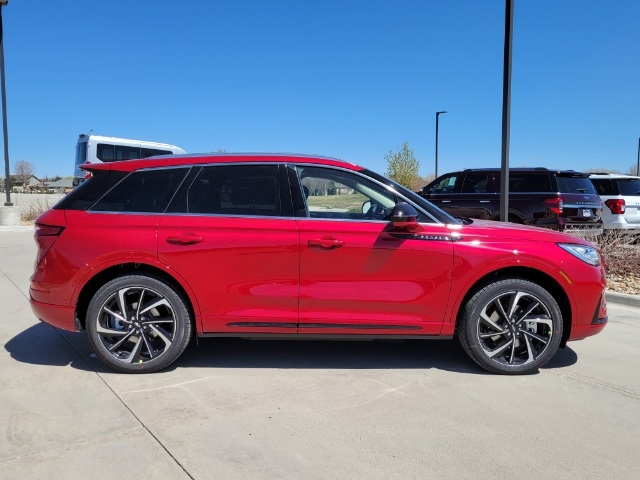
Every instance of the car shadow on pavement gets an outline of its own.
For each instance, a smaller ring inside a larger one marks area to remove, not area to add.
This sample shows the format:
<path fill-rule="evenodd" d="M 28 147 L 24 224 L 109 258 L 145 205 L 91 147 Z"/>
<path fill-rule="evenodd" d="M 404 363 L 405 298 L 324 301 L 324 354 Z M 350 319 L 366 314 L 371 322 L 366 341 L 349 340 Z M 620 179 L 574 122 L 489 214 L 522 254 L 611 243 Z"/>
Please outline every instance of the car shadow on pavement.
<path fill-rule="evenodd" d="M 490 374 L 473 362 L 466 354 L 457 339 L 449 340 L 305 340 L 251 340 L 235 338 L 202 338 L 191 342 L 188 348 L 176 362 L 163 371 L 170 371 L 179 368 L 267 368 L 290 369 L 433 369 L 480 375 Z M 44 324 L 37 324 L 22 332 L 5 344 L 5 348 L 15 360 L 24 363 L 58 366 L 71 366 L 77 369 L 108 374 L 114 372 L 100 362 L 93 353 L 84 332 L 80 333 L 64 332 Z M 577 355 L 570 347 L 559 350 L 555 356 L 544 368 L 561 368 L 574 364 L 577 360 Z"/>
<path fill-rule="evenodd" d="M 83 358 L 85 351 L 92 352 L 84 334 L 78 333 L 65 332 L 43 323 L 39 323 L 30 327 L 9 340 L 4 347 L 11 357 L 21 363 L 55 366 L 71 366 L 77 369 L 88 371 L 94 370 L 90 364 Z M 80 347 L 82 351 L 78 351 L 76 344 Z"/>

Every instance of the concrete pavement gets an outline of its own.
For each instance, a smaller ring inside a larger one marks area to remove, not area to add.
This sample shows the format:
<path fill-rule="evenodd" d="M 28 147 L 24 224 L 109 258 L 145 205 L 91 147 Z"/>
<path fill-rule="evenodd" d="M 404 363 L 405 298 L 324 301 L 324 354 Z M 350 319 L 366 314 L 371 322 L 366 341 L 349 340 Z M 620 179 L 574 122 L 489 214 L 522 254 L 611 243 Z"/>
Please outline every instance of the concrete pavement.
<path fill-rule="evenodd" d="M 0 479 L 74 479 L 90 476 L 94 479 L 140 476 L 155 479 L 295 478 L 324 479 L 496 478 L 635 479 L 640 468 L 638 419 L 640 415 L 640 310 L 609 302 L 610 323 L 601 335 L 571 344 L 537 375 L 514 377 L 493 376 L 477 368 L 454 341 L 358 342 L 204 340 L 190 348 L 168 371 L 145 375 L 124 375 L 109 371 L 93 356 L 84 333 L 64 333 L 35 320 L 28 305 L 28 281 L 36 249 L 29 231 L 0 232 L 0 305 L 4 306 L 0 329 L 0 430 Z"/>

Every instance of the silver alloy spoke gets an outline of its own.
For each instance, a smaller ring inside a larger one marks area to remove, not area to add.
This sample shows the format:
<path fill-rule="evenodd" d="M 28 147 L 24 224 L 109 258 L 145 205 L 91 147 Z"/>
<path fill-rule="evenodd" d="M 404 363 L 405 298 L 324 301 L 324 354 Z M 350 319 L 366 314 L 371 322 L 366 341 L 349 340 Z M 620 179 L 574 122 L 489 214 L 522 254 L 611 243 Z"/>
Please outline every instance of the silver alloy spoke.
<path fill-rule="evenodd" d="M 153 309 L 158 307 L 162 305 L 167 307 L 171 311 L 171 307 L 168 301 L 164 298 L 160 297 L 161 298 L 157 299 L 150 304 L 149 305 L 145 305 L 144 308 L 139 311 L 139 314 L 144 314 Z"/>
<path fill-rule="evenodd" d="M 140 294 L 137 304 L 136 318 L 139 318 L 140 314 L 140 311 L 144 296 L 145 292 L 144 288 L 143 290 L 142 288 Z"/>
<path fill-rule="evenodd" d="M 526 293 L 520 291 L 516 291 L 515 296 L 510 299 L 509 310 L 509 316 L 510 320 L 514 316 L 515 312 L 519 305 L 520 299 L 527 294 L 524 294 Z"/>
<path fill-rule="evenodd" d="M 521 324 L 526 318 L 526 317 L 530 315 L 532 311 L 536 309 L 541 304 L 537 301 L 527 310 L 515 324 L 517 326 L 521 325 Z"/>
<path fill-rule="evenodd" d="M 496 306 L 496 310 L 499 316 L 503 317 L 502 318 L 505 322 L 509 322 L 509 317 L 500 301 L 500 297 L 498 297 L 493 300 L 493 304 Z"/>
<path fill-rule="evenodd" d="M 97 328 L 97 332 L 103 334 L 107 336 L 123 336 L 128 334 L 129 332 L 125 330 L 118 330 L 106 328 L 104 327 L 98 322 Z"/>
<path fill-rule="evenodd" d="M 105 306 L 103 309 L 104 311 L 113 316 L 122 322 L 131 323 L 127 318 L 119 313 L 116 312 Z"/>
<path fill-rule="evenodd" d="M 132 363 L 137 362 L 140 356 L 141 351 L 143 342 L 142 338 L 138 338 L 138 340 L 136 344 L 128 357 L 127 357 L 123 360 L 127 363 Z"/>
<path fill-rule="evenodd" d="M 142 331 L 141 329 L 140 334 L 143 339 L 149 354 L 150 359 L 153 359 L 155 355 L 154 354 L 154 350 L 151 345 L 143 329 Z"/>
<path fill-rule="evenodd" d="M 528 356 L 527 360 L 522 364 L 524 365 L 529 364 L 535 360 L 535 355 L 534 350 L 527 336 L 523 336 L 526 345 Z"/>
<path fill-rule="evenodd" d="M 504 335 L 508 332 L 505 330 L 501 330 L 503 331 L 499 331 L 490 333 L 484 333 L 479 335 L 479 337 L 483 339 L 486 338 L 490 338 L 501 335 Z"/>
<path fill-rule="evenodd" d="M 510 353 L 509 364 L 513 366 L 515 354 L 515 349 L 516 345 L 515 342 L 512 342 L 511 355 Z"/>
<path fill-rule="evenodd" d="M 125 297 L 125 295 L 129 288 L 124 288 L 126 289 L 120 289 L 117 293 L 117 299 L 118 305 L 121 311 L 121 315 L 122 315 L 127 318 L 128 314 Z"/>
<path fill-rule="evenodd" d="M 111 352 L 113 352 L 129 339 L 129 337 L 135 332 L 132 330 L 128 332 L 127 333 L 127 334 L 117 342 L 107 349 Z"/>
<path fill-rule="evenodd" d="M 553 327 L 553 322 L 549 317 L 545 316 L 533 316 L 531 317 L 523 318 L 524 322 L 528 322 L 539 323 L 547 325 L 552 331 Z"/>
<path fill-rule="evenodd" d="M 154 325 L 149 325 L 149 327 L 160 339 L 164 341 L 165 345 L 165 349 L 169 347 L 172 343 L 172 340 L 168 338 L 169 336 L 168 332 L 167 332 L 163 329 Z"/>
<path fill-rule="evenodd" d="M 545 344 L 545 346 L 550 338 L 550 337 L 547 338 L 529 331 L 525 329 L 521 330 L 523 334 L 533 338 Z"/>
<path fill-rule="evenodd" d="M 175 321 L 173 317 L 156 317 L 158 318 L 154 318 L 146 320 L 141 321 L 142 325 L 155 324 L 159 324 L 174 323 Z"/>
<path fill-rule="evenodd" d="M 485 322 L 495 330 L 499 332 L 501 332 L 505 330 L 503 329 L 499 326 L 488 316 L 486 312 L 486 307 L 485 309 L 480 315 L 482 320 Z"/>
<path fill-rule="evenodd" d="M 512 338 L 511 340 L 510 340 L 499 347 L 495 349 L 491 350 L 483 349 L 487 354 L 490 358 L 492 358 L 501 353 L 505 351 L 508 347 L 514 343 Z"/>

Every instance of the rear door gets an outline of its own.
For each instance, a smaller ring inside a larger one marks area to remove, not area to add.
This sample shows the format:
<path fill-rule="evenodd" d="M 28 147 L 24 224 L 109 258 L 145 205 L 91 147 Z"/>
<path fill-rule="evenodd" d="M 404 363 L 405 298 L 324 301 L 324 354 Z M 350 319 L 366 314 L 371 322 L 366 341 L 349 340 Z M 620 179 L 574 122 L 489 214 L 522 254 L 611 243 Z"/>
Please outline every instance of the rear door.
<path fill-rule="evenodd" d="M 158 259 L 188 282 L 194 293 L 201 320 L 201 328 L 204 333 L 296 333 L 298 310 L 299 240 L 296 222 L 293 218 L 290 199 L 283 201 L 282 195 L 289 195 L 288 181 L 283 167 L 275 164 L 228 164 L 199 167 L 188 177 L 158 225 Z"/>

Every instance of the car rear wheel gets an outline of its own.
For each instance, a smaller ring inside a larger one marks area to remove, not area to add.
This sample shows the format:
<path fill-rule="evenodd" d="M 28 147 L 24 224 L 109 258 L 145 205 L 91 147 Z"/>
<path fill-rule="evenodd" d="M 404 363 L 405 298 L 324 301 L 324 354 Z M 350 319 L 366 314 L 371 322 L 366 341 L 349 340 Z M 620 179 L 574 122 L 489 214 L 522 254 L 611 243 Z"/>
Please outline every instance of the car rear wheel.
<path fill-rule="evenodd" d="M 482 367 L 491 372 L 502 374 L 528 374 L 536 371 L 553 357 L 559 347 L 563 330 L 562 316 L 558 304 L 549 292 L 540 286 L 530 281 L 517 278 L 510 278 L 496 281 L 479 290 L 466 305 L 458 328 L 460 341 L 468 355 Z"/>
<path fill-rule="evenodd" d="M 191 336 L 191 320 L 189 312 L 181 296 L 170 286 L 158 279 L 140 275 L 128 275 L 111 280 L 98 290 L 89 304 L 86 325 L 89 339 L 96 354 L 102 361 L 115 370 L 127 373 L 140 373 L 157 371 L 167 367 L 179 357 L 185 349 Z"/>

